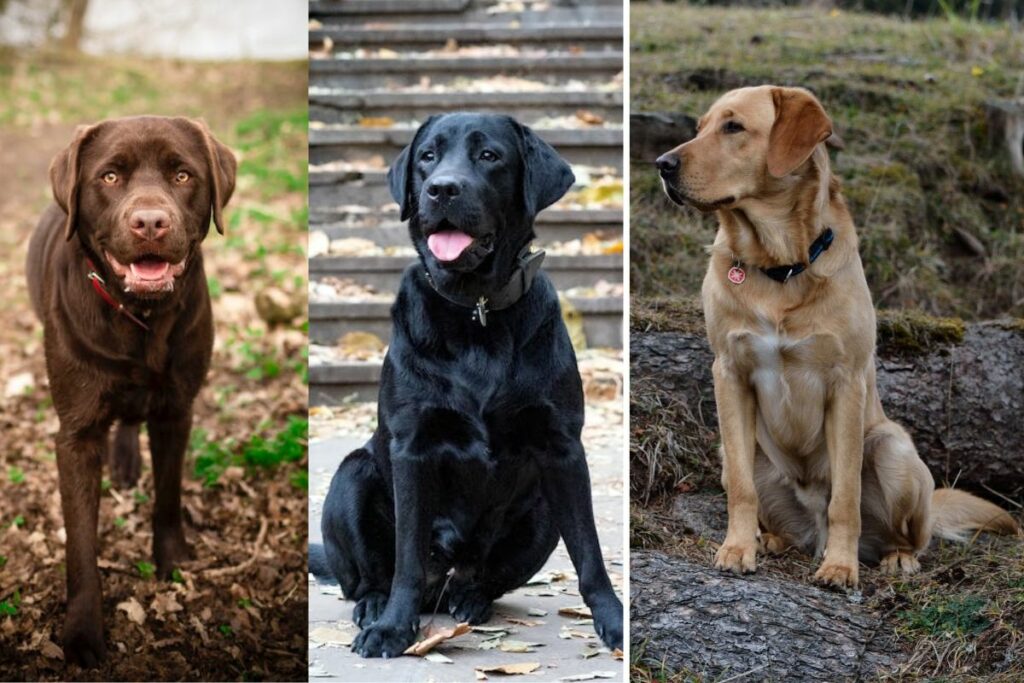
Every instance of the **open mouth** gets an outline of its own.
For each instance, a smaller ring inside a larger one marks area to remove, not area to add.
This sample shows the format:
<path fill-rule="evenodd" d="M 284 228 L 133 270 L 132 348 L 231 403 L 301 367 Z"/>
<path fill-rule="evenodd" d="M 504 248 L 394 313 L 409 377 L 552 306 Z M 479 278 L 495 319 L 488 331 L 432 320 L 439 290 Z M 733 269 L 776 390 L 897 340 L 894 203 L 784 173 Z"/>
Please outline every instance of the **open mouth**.
<path fill-rule="evenodd" d="M 469 251 L 475 251 L 481 248 L 488 251 L 494 238 L 490 235 L 476 237 L 443 220 L 438 229 L 427 236 L 427 245 L 434 258 L 443 263 L 453 263 Z"/>
<path fill-rule="evenodd" d="M 120 262 L 108 252 L 103 252 L 116 276 L 123 279 L 125 292 L 137 294 L 146 294 L 173 291 L 175 279 L 183 273 L 185 265 L 185 258 L 175 264 L 155 255 L 143 255 L 126 265 Z"/>

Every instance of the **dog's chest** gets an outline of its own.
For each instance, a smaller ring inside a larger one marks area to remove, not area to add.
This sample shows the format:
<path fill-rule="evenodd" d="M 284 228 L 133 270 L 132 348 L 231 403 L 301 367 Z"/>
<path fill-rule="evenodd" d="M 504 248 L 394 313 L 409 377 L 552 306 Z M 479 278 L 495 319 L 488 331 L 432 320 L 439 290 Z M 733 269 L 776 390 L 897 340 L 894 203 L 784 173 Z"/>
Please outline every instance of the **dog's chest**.
<path fill-rule="evenodd" d="M 824 441 L 825 408 L 837 362 L 842 354 L 841 344 L 835 334 L 811 331 L 800 334 L 786 333 L 781 326 L 765 324 L 730 333 L 728 337 L 729 352 L 737 369 L 755 391 L 758 417 L 758 440 L 769 455 L 806 457 L 820 452 Z"/>

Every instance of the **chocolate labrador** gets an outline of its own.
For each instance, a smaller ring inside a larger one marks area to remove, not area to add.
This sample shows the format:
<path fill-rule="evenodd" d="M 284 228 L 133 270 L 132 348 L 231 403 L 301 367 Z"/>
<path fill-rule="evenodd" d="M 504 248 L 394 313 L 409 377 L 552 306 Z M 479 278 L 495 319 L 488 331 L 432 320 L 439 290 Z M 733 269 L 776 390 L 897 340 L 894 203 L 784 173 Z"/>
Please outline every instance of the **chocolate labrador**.
<path fill-rule="evenodd" d="M 183 459 L 191 428 L 193 401 L 205 378 L 212 352 L 214 326 L 200 247 L 212 220 L 223 233 L 222 210 L 234 190 L 236 160 L 229 149 L 214 139 L 201 121 L 147 116 L 112 120 L 79 128 L 72 143 L 54 158 L 49 171 L 56 203 L 45 211 L 32 237 L 26 264 L 32 305 L 44 326 L 44 344 L 51 395 L 61 424 L 56 440 L 60 492 L 67 538 L 67 609 L 62 639 L 66 660 L 92 667 L 104 658 L 100 578 L 97 567 L 97 524 L 103 459 L 109 454 L 114 482 L 123 486 L 133 486 L 140 470 L 139 425 L 146 421 L 154 473 L 153 551 L 158 575 L 165 578 L 190 552 L 183 533 L 180 496 Z M 110 442 L 111 425 L 117 421 L 116 434 Z"/>
<path fill-rule="evenodd" d="M 605 569 L 593 515 L 588 467 L 580 435 L 584 420 L 584 397 L 575 358 L 553 285 L 539 267 L 544 253 L 530 250 L 536 214 L 560 198 L 575 180 L 569 167 L 548 144 L 510 117 L 461 113 L 427 119 L 389 171 L 390 188 L 420 259 L 405 271 L 392 312 L 393 334 L 382 372 L 377 429 L 368 444 L 345 457 L 331 483 L 321 520 L 325 545 L 311 547 L 311 572 L 336 576 L 347 599 L 355 600 L 354 620 L 362 629 L 352 646 L 362 657 L 399 656 L 417 637 L 420 610 L 446 609 L 456 620 L 479 624 L 490 617 L 493 600 L 526 583 L 545 563 L 562 536 L 577 571 L 584 600 L 591 607 L 597 632 L 609 647 L 622 647 L 622 607 Z"/>

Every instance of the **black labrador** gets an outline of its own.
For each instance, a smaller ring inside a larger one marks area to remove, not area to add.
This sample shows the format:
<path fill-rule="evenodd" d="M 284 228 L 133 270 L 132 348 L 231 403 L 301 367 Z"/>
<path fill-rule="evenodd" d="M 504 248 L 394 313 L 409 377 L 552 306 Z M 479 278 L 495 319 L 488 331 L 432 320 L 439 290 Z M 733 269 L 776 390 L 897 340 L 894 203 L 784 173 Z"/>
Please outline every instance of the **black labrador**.
<path fill-rule="evenodd" d="M 420 258 L 405 271 L 392 312 L 393 334 L 380 381 L 378 428 L 369 442 L 343 460 L 333 478 L 321 518 L 325 546 L 311 548 L 310 571 L 339 579 L 345 597 L 357 601 L 353 618 L 361 630 L 352 647 L 361 657 L 398 657 L 417 637 L 420 612 L 444 608 L 459 622 L 481 623 L 490 618 L 493 600 L 523 585 L 542 568 L 562 536 L 578 574 L 581 593 L 593 612 L 595 629 L 610 648 L 623 646 L 623 611 L 604 566 L 593 515 L 589 474 L 581 438 L 585 396 L 554 285 L 538 268 L 544 252 L 530 252 L 536 214 L 562 197 L 575 180 L 568 165 L 527 127 L 506 116 L 462 113 L 430 117 L 388 171 L 390 187 Z"/>

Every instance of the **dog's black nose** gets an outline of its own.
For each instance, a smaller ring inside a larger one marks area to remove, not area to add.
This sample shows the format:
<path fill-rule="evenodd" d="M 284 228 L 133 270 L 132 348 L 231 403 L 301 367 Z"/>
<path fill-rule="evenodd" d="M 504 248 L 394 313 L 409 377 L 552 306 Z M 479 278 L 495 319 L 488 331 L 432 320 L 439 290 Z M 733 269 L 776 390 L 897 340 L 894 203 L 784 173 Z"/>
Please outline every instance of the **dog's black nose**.
<path fill-rule="evenodd" d="M 667 175 L 676 173 L 680 167 L 680 158 L 672 153 L 666 153 L 657 158 L 655 163 L 661 175 Z"/>
<path fill-rule="evenodd" d="M 461 193 L 461 183 L 454 178 L 448 177 L 439 177 L 430 180 L 426 187 L 427 195 L 433 199 L 438 200 L 456 197 Z"/>

